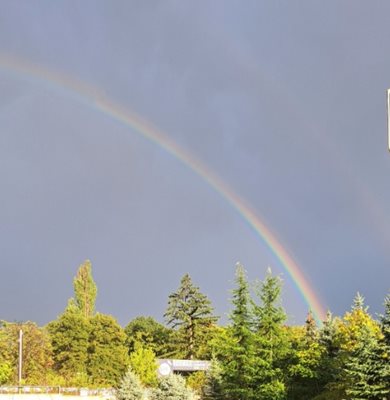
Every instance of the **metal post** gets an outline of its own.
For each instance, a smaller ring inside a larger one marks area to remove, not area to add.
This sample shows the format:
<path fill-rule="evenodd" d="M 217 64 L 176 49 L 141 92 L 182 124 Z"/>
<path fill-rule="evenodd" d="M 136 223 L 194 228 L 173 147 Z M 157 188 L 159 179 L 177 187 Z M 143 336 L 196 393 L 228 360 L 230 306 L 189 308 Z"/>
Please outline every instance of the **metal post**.
<path fill-rule="evenodd" d="M 19 334 L 19 363 L 18 374 L 18 378 L 19 388 L 21 387 L 22 383 L 22 360 L 23 342 L 23 333 L 22 329 L 20 329 Z"/>

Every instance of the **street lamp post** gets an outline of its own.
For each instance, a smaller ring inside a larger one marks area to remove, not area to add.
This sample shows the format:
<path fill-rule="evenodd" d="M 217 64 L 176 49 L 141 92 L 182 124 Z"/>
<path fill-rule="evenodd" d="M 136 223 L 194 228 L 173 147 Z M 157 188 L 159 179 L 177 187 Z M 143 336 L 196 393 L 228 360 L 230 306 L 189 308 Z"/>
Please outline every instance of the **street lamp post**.
<path fill-rule="evenodd" d="M 19 331 L 19 359 L 18 372 L 18 376 L 19 390 L 20 390 L 22 382 L 22 360 L 23 342 L 23 332 L 21 328 Z"/>

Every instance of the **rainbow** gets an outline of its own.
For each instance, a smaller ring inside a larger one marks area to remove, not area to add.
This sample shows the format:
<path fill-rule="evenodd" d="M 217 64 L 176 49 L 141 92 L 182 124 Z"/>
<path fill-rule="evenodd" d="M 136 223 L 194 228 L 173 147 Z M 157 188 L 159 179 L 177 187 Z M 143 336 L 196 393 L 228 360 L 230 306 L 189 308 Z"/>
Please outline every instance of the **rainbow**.
<path fill-rule="evenodd" d="M 0 55 L 0 68 L 12 74 L 20 75 L 39 80 L 48 85 L 48 84 L 77 96 L 80 101 L 132 129 L 173 156 L 199 176 L 228 202 L 256 232 L 279 261 L 297 288 L 304 301 L 312 311 L 319 324 L 325 319 L 325 310 L 315 292 L 298 265 L 281 244 L 273 233 L 265 224 L 250 206 L 204 164 L 186 151 L 147 121 L 110 99 L 95 88 L 64 74 L 52 71 L 25 61 L 8 56 Z"/>

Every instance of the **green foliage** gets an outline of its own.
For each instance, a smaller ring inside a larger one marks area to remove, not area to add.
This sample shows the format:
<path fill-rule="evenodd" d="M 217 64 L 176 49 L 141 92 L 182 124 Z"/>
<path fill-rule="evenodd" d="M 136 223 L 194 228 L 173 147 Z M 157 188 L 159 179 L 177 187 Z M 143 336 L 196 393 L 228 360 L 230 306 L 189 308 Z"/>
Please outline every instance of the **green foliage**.
<path fill-rule="evenodd" d="M 97 293 L 97 288 L 92 276 L 92 266 L 90 260 L 86 260 L 83 264 L 81 264 L 73 282 L 75 295 L 75 303 L 77 307 L 85 318 L 92 317 L 95 311 L 95 304 Z"/>
<path fill-rule="evenodd" d="M 170 345 L 171 330 L 159 323 L 153 318 L 140 316 L 131 321 L 125 328 L 125 332 L 127 337 L 126 342 L 128 348 L 129 354 L 135 350 L 137 346 L 140 346 L 151 349 L 155 354 L 158 357 L 164 358 L 168 354 L 172 352 Z"/>
<path fill-rule="evenodd" d="M 2 380 L 6 383 L 18 384 L 18 372 L 17 368 L 19 356 L 19 333 L 21 329 L 23 333 L 22 348 L 22 363 L 23 367 L 22 372 L 23 381 L 27 384 L 33 385 L 46 383 L 46 376 L 52 365 L 52 351 L 49 337 L 45 329 L 38 327 L 34 322 L 27 322 L 23 323 L 4 323 L 0 329 L 0 360 Z"/>
<path fill-rule="evenodd" d="M 73 301 L 70 301 L 64 312 L 59 316 L 57 320 L 53 321 L 48 324 L 48 330 L 50 334 L 53 351 L 54 369 L 61 375 L 66 378 L 69 383 L 76 380 L 86 377 L 87 371 L 88 352 L 90 331 L 91 327 L 89 321 L 78 310 Z M 88 382 L 83 382 L 84 385 Z"/>
<path fill-rule="evenodd" d="M 142 400 L 144 397 L 144 390 L 139 379 L 135 373 L 129 368 L 124 376 L 121 381 L 116 393 L 116 400 Z"/>
<path fill-rule="evenodd" d="M 254 342 L 254 336 L 251 330 L 252 318 L 250 307 L 250 293 L 245 271 L 241 264 L 236 264 L 236 287 L 233 291 L 232 301 L 233 309 L 230 315 L 231 324 L 225 332 L 224 337 L 219 337 L 218 348 L 218 358 L 220 362 L 223 390 L 224 394 L 229 398 L 242 400 L 253 399 L 255 395 L 255 390 L 254 379 L 256 372 L 256 362 Z"/>
<path fill-rule="evenodd" d="M 385 361 L 386 357 L 384 350 L 380 345 L 378 338 L 372 335 L 369 329 L 363 331 L 358 344 L 354 349 L 345 364 L 344 369 L 346 373 L 347 381 L 346 393 L 355 399 L 380 400 L 390 398 L 390 375 L 388 369 L 388 365 Z"/>
<path fill-rule="evenodd" d="M 286 391 L 282 367 L 287 353 L 288 343 L 288 339 L 285 329 L 283 325 L 286 319 L 286 315 L 281 303 L 281 292 L 282 282 L 280 278 L 272 275 L 272 271 L 268 268 L 266 278 L 256 286 L 256 294 L 260 301 L 259 304 L 252 301 L 253 312 L 254 314 L 253 327 L 255 334 L 256 373 L 254 378 L 257 397 L 264 399 L 284 399 Z"/>
<path fill-rule="evenodd" d="M 204 371 L 195 371 L 197 372 L 192 372 L 186 379 L 186 383 L 188 387 L 198 394 L 202 393 L 203 387 L 205 387 L 207 380 L 206 372 Z"/>
<path fill-rule="evenodd" d="M 96 385 L 112 386 L 117 384 L 126 370 L 128 364 L 127 349 L 125 344 L 126 336 L 122 328 L 112 316 L 99 313 L 89 320 L 90 328 L 90 333 L 88 347 L 87 372 L 90 378 L 90 381 Z"/>
<path fill-rule="evenodd" d="M 6 362 L 4 361 L 0 363 L 0 385 L 2 385 L 6 384 L 10 381 L 12 374 L 12 368 L 9 362 Z"/>
<path fill-rule="evenodd" d="M 312 323 L 311 313 L 309 313 L 305 326 L 301 327 L 293 327 L 289 328 L 291 348 L 289 356 L 288 371 L 289 383 L 288 398 L 292 400 L 302 400 L 311 399 L 323 390 L 323 386 L 320 381 L 320 367 L 324 351 L 324 348 L 319 341 L 316 327 Z"/>
<path fill-rule="evenodd" d="M 177 345 L 182 352 L 184 357 L 192 359 L 196 356 L 199 345 L 198 338 L 202 336 L 202 331 L 213 324 L 218 319 L 213 314 L 213 309 L 210 301 L 205 295 L 201 293 L 198 287 L 194 286 L 190 277 L 187 273 L 182 279 L 179 287 L 177 291 L 169 295 L 168 306 L 164 315 L 168 325 L 178 329 L 180 334 Z"/>
<path fill-rule="evenodd" d="M 187 388 L 184 378 L 179 375 L 172 374 L 168 376 L 161 378 L 158 383 L 158 387 L 152 391 L 150 398 L 152 400 L 195 400 L 195 393 L 191 389 Z"/>
<path fill-rule="evenodd" d="M 205 380 L 204 384 L 202 388 L 202 397 L 205 399 L 217 399 L 222 398 L 223 394 L 223 387 L 222 368 L 219 362 L 215 359 L 213 359 L 210 368 L 206 371 Z"/>
<path fill-rule="evenodd" d="M 380 322 L 380 326 L 383 337 L 384 342 L 387 347 L 389 351 L 389 360 L 390 358 L 390 294 L 386 296 L 384 304 L 385 310 L 385 314 L 381 315 Z"/>
<path fill-rule="evenodd" d="M 134 352 L 131 353 L 129 361 L 131 369 L 133 370 L 140 379 L 143 384 L 147 386 L 157 386 L 157 364 L 155 355 L 151 349 L 145 348 L 141 346 L 137 346 Z"/>

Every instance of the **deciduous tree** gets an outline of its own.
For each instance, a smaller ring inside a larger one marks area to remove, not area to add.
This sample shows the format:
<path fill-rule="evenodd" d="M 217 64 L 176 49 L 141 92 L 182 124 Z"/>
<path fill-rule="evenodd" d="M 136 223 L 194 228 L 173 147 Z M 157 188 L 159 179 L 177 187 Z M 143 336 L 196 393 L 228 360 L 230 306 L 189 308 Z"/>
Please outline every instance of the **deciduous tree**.
<path fill-rule="evenodd" d="M 78 308 L 85 318 L 93 317 L 95 310 L 95 304 L 97 293 L 97 287 L 93 279 L 92 274 L 92 266 L 90 260 L 86 260 L 83 264 L 81 264 L 73 282 L 74 287 L 75 299 L 75 303 Z"/>
<path fill-rule="evenodd" d="M 140 379 L 143 384 L 150 387 L 156 386 L 157 382 L 157 363 L 155 355 L 153 351 L 149 348 L 143 348 L 139 343 L 135 350 L 130 354 L 129 361 L 130 366 L 132 370 Z"/>
<path fill-rule="evenodd" d="M 128 364 L 127 348 L 125 344 L 126 336 L 122 328 L 112 316 L 98 313 L 89 320 L 90 330 L 88 345 L 87 372 L 91 382 L 98 385 L 111 386 L 117 385 L 120 379 L 126 371 Z"/>
<path fill-rule="evenodd" d="M 54 368 L 58 373 L 67 379 L 68 383 L 77 382 L 84 384 L 88 384 L 87 373 L 88 349 L 89 346 L 90 326 L 89 320 L 83 316 L 71 298 L 65 310 L 56 320 L 49 323 L 48 328 L 50 335 L 53 350 Z"/>

